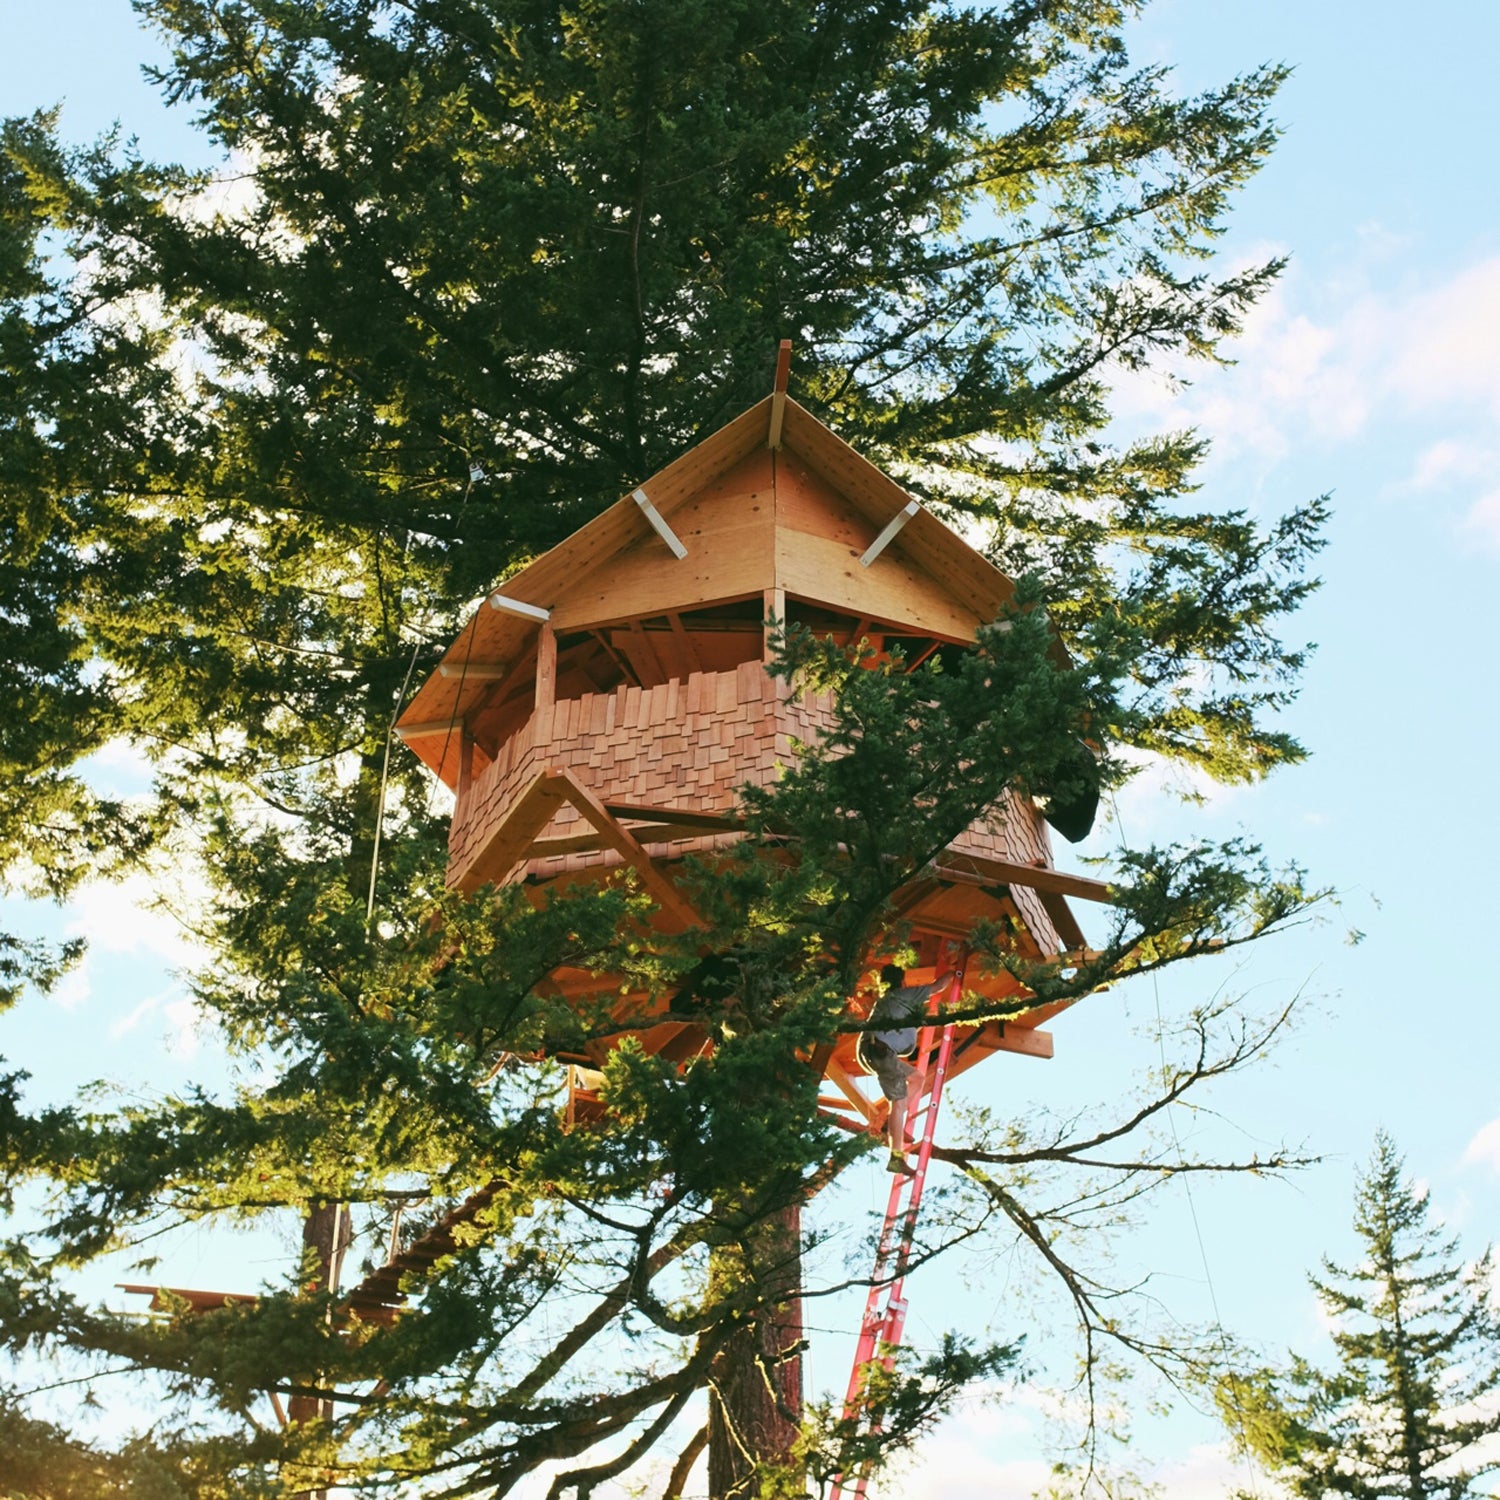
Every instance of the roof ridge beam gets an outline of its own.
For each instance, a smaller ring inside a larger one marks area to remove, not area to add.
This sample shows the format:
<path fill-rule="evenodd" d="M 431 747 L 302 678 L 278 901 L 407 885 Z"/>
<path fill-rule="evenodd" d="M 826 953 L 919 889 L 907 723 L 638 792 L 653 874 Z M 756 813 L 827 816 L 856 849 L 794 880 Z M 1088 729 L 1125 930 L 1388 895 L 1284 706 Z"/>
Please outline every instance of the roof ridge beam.
<path fill-rule="evenodd" d="M 788 387 L 791 355 L 791 339 L 783 339 L 779 343 L 771 406 L 767 446 L 774 451 L 781 446 Z"/>

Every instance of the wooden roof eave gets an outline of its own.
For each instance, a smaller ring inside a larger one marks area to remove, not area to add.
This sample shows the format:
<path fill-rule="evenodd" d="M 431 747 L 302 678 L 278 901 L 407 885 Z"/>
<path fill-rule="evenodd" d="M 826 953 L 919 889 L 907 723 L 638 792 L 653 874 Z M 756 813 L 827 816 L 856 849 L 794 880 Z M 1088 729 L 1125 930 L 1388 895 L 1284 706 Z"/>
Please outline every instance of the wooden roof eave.
<path fill-rule="evenodd" d="M 877 531 L 900 514 L 914 497 L 794 400 L 787 399 L 783 443 L 864 514 Z M 928 510 L 920 505 L 891 545 L 950 588 L 955 596 L 981 619 L 992 621 L 1015 595 L 1012 581 Z"/>
<path fill-rule="evenodd" d="M 1015 597 L 1015 584 L 1010 578 L 920 503 L 890 545 L 931 575 L 944 581 L 956 596 L 982 620 L 994 621 Z M 794 400 L 786 399 L 785 444 L 812 467 L 820 477 L 851 501 L 878 530 L 895 518 L 914 498 L 896 482 Z M 1050 657 L 1061 670 L 1070 670 L 1074 664 L 1053 625 Z"/>
<path fill-rule="evenodd" d="M 541 621 L 488 608 L 488 595 L 445 653 L 438 666 L 409 701 L 396 722 L 395 733 L 451 788 L 457 783 L 462 721 L 497 687 L 497 673 L 507 673 L 534 652 Z"/>
<path fill-rule="evenodd" d="M 779 390 L 753 405 L 639 486 L 659 517 L 669 521 L 675 511 L 759 447 L 772 445 L 773 416 L 781 417 L 778 446 L 802 460 L 864 516 L 877 534 L 912 503 L 908 493 L 797 402 Z M 472 681 L 463 674 L 465 661 L 489 668 L 519 660 L 529 648 L 539 621 L 481 605 L 445 653 L 438 670 L 423 684 L 400 717 L 397 728 L 459 721 L 493 686 L 492 680 Z M 498 592 L 522 604 L 549 611 L 588 574 L 636 542 L 653 535 L 652 523 L 632 492 L 500 585 Z M 890 546 L 941 582 L 981 620 L 994 620 L 1015 596 L 1014 582 L 930 512 L 919 505 Z M 414 750 L 447 782 L 457 780 L 458 733 L 411 742 Z M 1054 656 L 1064 669 L 1072 663 L 1056 638 Z"/>
<path fill-rule="evenodd" d="M 585 576 L 635 542 L 656 534 L 632 491 L 508 580 L 500 591 L 520 601 L 550 609 Z M 766 441 L 772 397 L 767 396 L 635 488 L 644 491 L 656 511 L 665 518 Z"/>
<path fill-rule="evenodd" d="M 471 682 L 462 674 L 465 661 L 483 665 L 520 660 L 540 627 L 540 620 L 487 607 L 482 602 L 398 719 L 397 729 L 461 719 L 492 685 L 489 681 Z M 549 610 L 590 572 L 638 540 L 654 535 L 651 523 L 631 492 L 498 586 L 494 592 L 522 604 Z M 665 517 L 767 440 L 772 398 L 767 396 L 685 453 L 640 486 L 659 515 Z M 412 748 L 450 784 L 456 776 L 457 749 L 442 755 L 440 737 L 431 748 L 431 756 L 441 755 L 449 775 L 413 740 Z"/>

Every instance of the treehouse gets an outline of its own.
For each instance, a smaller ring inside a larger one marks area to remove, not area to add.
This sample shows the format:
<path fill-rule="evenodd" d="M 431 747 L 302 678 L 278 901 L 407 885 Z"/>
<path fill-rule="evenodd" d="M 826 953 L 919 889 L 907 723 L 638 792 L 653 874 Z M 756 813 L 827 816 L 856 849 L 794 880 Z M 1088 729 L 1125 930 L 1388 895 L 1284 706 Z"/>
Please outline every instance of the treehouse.
<path fill-rule="evenodd" d="M 737 788 L 773 783 L 798 741 L 813 742 L 830 721 L 830 700 L 816 693 L 799 695 L 767 671 L 769 620 L 797 621 L 840 642 L 868 640 L 876 652 L 898 645 L 912 669 L 936 653 L 964 651 L 1014 594 L 1011 580 L 785 393 L 789 348 L 783 344 L 774 391 L 505 583 L 482 604 L 401 716 L 396 731 L 455 794 L 448 881 L 459 888 L 611 879 L 631 870 L 656 901 L 663 930 L 683 931 L 697 919 L 674 881 L 674 867 L 686 854 L 710 852 L 737 838 Z M 1067 896 L 1104 900 L 1104 885 L 1054 869 L 1048 825 L 1034 803 L 1015 793 L 966 830 L 900 894 L 900 914 L 929 969 L 981 919 L 1011 918 L 1020 951 L 1039 960 L 1084 948 Z M 1000 1051 L 1050 1057 L 1045 1007 L 961 1031 L 949 1077 Z M 662 1002 L 624 993 L 614 1016 L 649 1051 L 680 1061 L 699 1053 L 707 1039 L 697 1025 L 662 1018 Z M 812 1059 L 827 1081 L 823 1105 L 852 1128 L 865 1128 L 874 1110 L 847 1036 Z M 610 1042 L 560 1060 L 572 1065 L 574 1114 L 585 1118 L 598 1107 L 591 1089 Z M 608 986 L 599 975 L 562 969 L 550 977 L 562 995 L 596 995 Z M 970 988 L 998 997 L 1017 992 L 1009 977 L 970 976 Z"/>

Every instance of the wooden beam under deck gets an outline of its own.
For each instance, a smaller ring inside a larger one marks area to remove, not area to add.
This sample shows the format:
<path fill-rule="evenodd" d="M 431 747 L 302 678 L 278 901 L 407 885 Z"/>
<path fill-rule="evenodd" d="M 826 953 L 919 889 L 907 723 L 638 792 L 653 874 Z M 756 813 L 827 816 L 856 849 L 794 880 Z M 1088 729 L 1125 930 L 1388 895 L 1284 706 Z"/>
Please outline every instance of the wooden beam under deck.
<path fill-rule="evenodd" d="M 258 1294 L 233 1293 L 160 1286 L 152 1284 L 138 1284 L 116 1283 L 117 1288 L 129 1295 L 146 1295 L 151 1297 L 150 1311 L 163 1312 L 168 1310 L 168 1298 L 185 1302 L 193 1312 L 214 1311 L 230 1305 L 256 1304 L 260 1300 Z"/>
<path fill-rule="evenodd" d="M 1038 890 L 1038 896 L 1058 935 L 1069 950 L 1082 950 L 1088 946 L 1086 938 L 1073 913 L 1062 894 L 1050 891 Z"/>
<path fill-rule="evenodd" d="M 658 821 L 708 831 L 724 831 L 743 827 L 742 822 L 731 815 L 706 813 L 677 807 L 642 804 L 609 799 L 602 802 L 603 807 L 616 818 Z"/>
<path fill-rule="evenodd" d="M 589 833 L 551 839 L 537 839 L 527 853 L 528 860 L 538 860 L 597 850 L 607 846 L 598 831 Z M 642 846 L 704 837 L 706 833 L 722 830 L 708 830 L 699 825 L 673 822 L 638 824 L 627 830 Z"/>
<path fill-rule="evenodd" d="M 1045 893 L 1079 898 L 1108 904 L 1113 902 L 1112 888 L 1105 882 L 1043 866 L 964 853 L 946 852 L 933 861 L 932 868 L 940 875 L 969 873 L 988 878 L 993 884 L 1020 885 Z"/>

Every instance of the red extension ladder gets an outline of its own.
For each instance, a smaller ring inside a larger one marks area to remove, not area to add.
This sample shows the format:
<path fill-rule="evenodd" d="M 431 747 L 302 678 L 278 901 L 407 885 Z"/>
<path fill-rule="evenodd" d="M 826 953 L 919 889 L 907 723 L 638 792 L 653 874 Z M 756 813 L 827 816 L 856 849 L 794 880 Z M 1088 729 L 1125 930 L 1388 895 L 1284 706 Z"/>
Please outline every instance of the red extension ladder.
<path fill-rule="evenodd" d="M 946 1074 L 953 1047 L 955 1026 L 951 1023 L 941 1028 L 925 1027 L 919 1034 L 918 1061 L 922 1076 L 913 1079 L 908 1098 L 906 1133 L 918 1151 L 913 1175 L 895 1174 L 879 1240 L 844 1409 L 844 1419 L 856 1422 L 861 1433 L 872 1434 L 881 1430 L 881 1417 L 863 1398 L 867 1374 L 875 1366 L 892 1369 L 894 1349 L 902 1342 L 907 1306 L 903 1293 Z M 836 1476 L 830 1500 L 864 1500 L 869 1468 L 862 1464 L 857 1472 Z M 961 990 L 964 964 L 960 963 L 949 982 L 929 998 L 929 1012 L 936 1012 L 945 1003 L 956 1000 Z M 932 1084 L 925 1097 L 913 1097 L 925 1079 Z"/>

